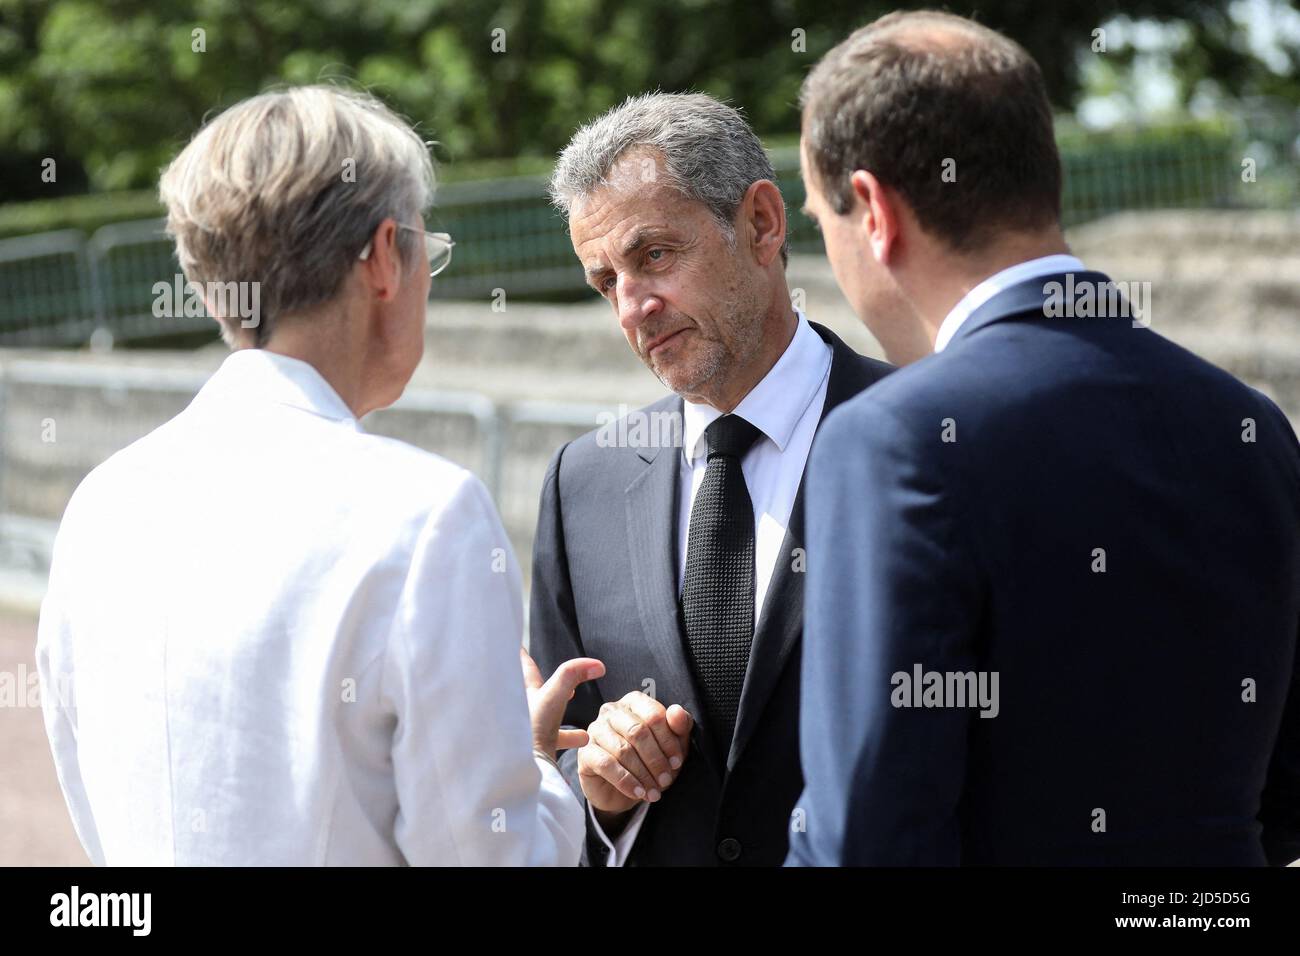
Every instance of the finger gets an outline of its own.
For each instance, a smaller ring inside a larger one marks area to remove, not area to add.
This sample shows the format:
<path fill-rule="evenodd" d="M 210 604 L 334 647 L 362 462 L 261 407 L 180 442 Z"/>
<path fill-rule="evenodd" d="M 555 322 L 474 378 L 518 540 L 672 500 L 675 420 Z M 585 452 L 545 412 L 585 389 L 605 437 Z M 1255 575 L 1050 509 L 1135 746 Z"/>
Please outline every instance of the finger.
<path fill-rule="evenodd" d="M 640 692 L 632 692 L 622 698 L 622 703 L 642 720 L 653 734 L 660 750 L 667 762 L 669 772 L 680 770 L 686 754 L 680 742 L 669 724 L 663 704 Z M 671 779 L 663 785 L 672 784 Z"/>
<path fill-rule="evenodd" d="M 631 744 L 621 736 L 604 727 L 592 726 L 591 731 L 592 742 L 607 753 L 636 778 L 642 791 L 638 799 L 657 800 L 660 787 Z"/>
<path fill-rule="evenodd" d="M 575 658 L 560 664 L 548 680 L 537 690 L 534 710 L 547 724 L 551 721 L 558 727 L 567 704 L 576 687 L 588 680 L 602 677 L 605 671 L 603 663 L 593 658 Z"/>
<path fill-rule="evenodd" d="M 604 676 L 605 668 L 602 662 L 593 658 L 574 658 L 561 663 L 542 687 L 543 693 L 548 696 L 554 695 L 561 700 L 567 700 L 577 687 L 588 680 L 597 679 Z"/>
<path fill-rule="evenodd" d="M 532 689 L 540 688 L 543 684 L 543 679 L 538 667 L 525 648 L 521 645 L 520 652 L 525 688 Z"/>
<path fill-rule="evenodd" d="M 650 725 L 652 720 L 662 721 L 662 714 L 652 714 L 645 717 L 631 710 L 629 706 L 620 702 L 609 714 L 606 719 L 610 729 L 633 748 L 650 775 L 650 787 L 667 788 L 673 781 L 673 769 L 667 756 L 663 753 L 655 734 Z"/>
<path fill-rule="evenodd" d="M 557 736 L 556 751 L 585 747 L 590 741 L 590 736 L 586 731 L 573 728 L 562 728 Z"/>
<path fill-rule="evenodd" d="M 690 737 L 694 724 L 693 718 L 684 708 L 674 703 L 666 711 L 666 720 L 669 727 L 681 745 L 684 757 L 689 751 Z"/>
<path fill-rule="evenodd" d="M 589 745 L 579 750 L 579 776 L 595 777 L 604 781 L 626 797 L 635 800 L 645 799 L 646 792 L 633 775 L 629 773 L 604 749 L 595 745 Z"/>

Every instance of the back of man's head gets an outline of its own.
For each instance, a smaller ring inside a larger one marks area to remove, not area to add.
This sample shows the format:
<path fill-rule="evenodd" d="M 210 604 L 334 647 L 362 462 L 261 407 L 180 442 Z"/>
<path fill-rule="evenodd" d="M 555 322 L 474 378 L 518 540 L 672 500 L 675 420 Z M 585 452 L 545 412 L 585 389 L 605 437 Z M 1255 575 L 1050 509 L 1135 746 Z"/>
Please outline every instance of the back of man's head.
<path fill-rule="evenodd" d="M 992 30 L 955 15 L 930 11 L 892 13 L 858 30 L 828 53 L 809 75 L 802 88 L 803 133 L 809 159 L 831 208 L 840 215 L 852 208 L 851 174 L 864 169 L 905 199 L 922 228 L 959 254 L 976 250 L 1006 230 L 1035 230 L 1054 226 L 1060 221 L 1061 172 L 1047 93 L 1037 64 L 1020 45 Z"/>

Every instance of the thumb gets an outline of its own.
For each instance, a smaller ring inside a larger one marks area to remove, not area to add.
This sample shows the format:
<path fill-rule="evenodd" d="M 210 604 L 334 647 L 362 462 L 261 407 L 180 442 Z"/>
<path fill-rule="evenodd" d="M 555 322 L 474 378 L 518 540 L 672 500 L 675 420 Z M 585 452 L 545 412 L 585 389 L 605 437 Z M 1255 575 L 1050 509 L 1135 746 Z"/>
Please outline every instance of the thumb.
<path fill-rule="evenodd" d="M 667 708 L 665 717 L 669 728 L 677 737 L 685 742 L 689 740 L 694 721 L 691 716 L 684 708 L 677 704 L 673 704 Z"/>
<path fill-rule="evenodd" d="M 573 658 L 559 665 L 549 679 L 542 685 L 537 693 L 537 710 L 547 718 L 554 718 L 557 722 L 562 715 L 577 686 L 587 681 L 604 676 L 605 668 L 601 661 L 591 658 Z"/>
<path fill-rule="evenodd" d="M 542 700 L 549 702 L 554 701 L 563 707 L 569 700 L 578 685 L 604 676 L 604 665 L 593 657 L 575 657 L 559 666 L 542 687 Z"/>

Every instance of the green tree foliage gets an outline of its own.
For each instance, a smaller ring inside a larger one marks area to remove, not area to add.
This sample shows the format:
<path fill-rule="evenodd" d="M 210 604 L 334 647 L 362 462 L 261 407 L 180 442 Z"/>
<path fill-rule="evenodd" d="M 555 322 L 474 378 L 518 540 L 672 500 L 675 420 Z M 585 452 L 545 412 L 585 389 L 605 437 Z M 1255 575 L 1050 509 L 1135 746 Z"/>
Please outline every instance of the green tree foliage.
<path fill-rule="evenodd" d="M 550 156 L 579 123 L 630 94 L 650 90 L 704 89 L 744 108 L 761 135 L 793 134 L 798 126 L 794 104 L 802 77 L 817 58 L 854 28 L 898 4 L 834 0 L 412 0 L 0 0 L 0 202 L 96 190 L 150 188 L 159 170 L 210 113 L 274 84 L 343 79 L 371 88 L 439 143 L 441 159 Z M 990 0 L 948 5 L 1006 32 L 1026 45 L 1042 65 L 1055 103 L 1069 109 L 1079 93 L 1080 58 L 1088 55 L 1093 29 L 1121 10 L 1119 2 L 1081 3 L 1036 0 Z M 1132 18 L 1186 19 L 1211 40 L 1199 58 L 1189 53 L 1188 71 L 1223 71 L 1226 86 L 1250 87 L 1269 71 L 1234 44 L 1224 16 L 1230 0 L 1140 0 L 1121 6 Z M 41 182 L 41 162 L 55 159 L 57 181 Z"/>

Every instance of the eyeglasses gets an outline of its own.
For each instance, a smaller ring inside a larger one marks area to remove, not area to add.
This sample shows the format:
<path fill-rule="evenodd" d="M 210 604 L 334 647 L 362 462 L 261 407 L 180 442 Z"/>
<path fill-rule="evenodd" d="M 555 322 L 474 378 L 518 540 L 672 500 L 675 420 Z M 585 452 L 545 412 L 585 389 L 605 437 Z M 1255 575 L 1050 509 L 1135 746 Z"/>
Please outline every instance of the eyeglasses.
<path fill-rule="evenodd" d="M 449 234 L 424 231 L 407 225 L 398 223 L 397 228 L 418 233 L 424 235 L 426 256 L 431 269 L 430 278 L 434 277 L 446 269 L 451 260 L 452 250 L 455 244 Z M 373 240 L 369 240 L 358 255 L 359 260 L 367 260 L 371 253 Z"/>

